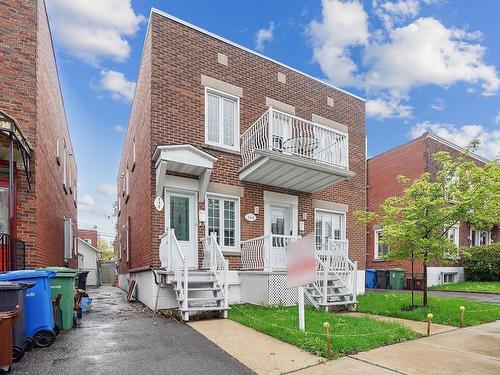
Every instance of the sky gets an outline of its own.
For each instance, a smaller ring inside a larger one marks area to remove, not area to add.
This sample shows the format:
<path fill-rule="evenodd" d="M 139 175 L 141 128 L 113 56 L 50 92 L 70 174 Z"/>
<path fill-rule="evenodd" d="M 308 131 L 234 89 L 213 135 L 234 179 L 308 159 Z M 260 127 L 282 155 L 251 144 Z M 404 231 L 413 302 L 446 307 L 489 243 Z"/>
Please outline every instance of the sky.
<path fill-rule="evenodd" d="M 90 229 L 95 226 L 105 239 L 111 240 L 115 232 L 111 206 L 115 200 L 117 171 L 139 68 L 143 43 L 151 7 L 159 9 L 357 95 L 366 99 L 368 155 L 373 156 L 430 131 L 462 146 L 467 146 L 472 139 L 481 140 L 478 153 L 491 159 L 500 154 L 500 45 L 496 40 L 500 35 L 500 0 L 365 0 L 281 1 L 123 0 L 46 0 L 67 116 L 79 171 L 78 190 L 79 227 Z"/>

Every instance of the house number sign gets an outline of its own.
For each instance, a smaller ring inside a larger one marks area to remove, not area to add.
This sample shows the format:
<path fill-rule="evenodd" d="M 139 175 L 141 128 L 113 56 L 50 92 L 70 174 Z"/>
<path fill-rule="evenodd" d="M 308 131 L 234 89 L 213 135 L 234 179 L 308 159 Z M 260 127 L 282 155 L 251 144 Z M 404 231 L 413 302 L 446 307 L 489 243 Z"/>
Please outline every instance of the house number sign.
<path fill-rule="evenodd" d="M 247 221 L 252 222 L 256 220 L 256 215 L 252 213 L 247 213 L 245 216 L 245 218 Z"/>
<path fill-rule="evenodd" d="M 164 201 L 162 197 L 161 196 L 157 196 L 154 201 L 154 205 L 157 211 L 162 211 L 164 207 Z"/>

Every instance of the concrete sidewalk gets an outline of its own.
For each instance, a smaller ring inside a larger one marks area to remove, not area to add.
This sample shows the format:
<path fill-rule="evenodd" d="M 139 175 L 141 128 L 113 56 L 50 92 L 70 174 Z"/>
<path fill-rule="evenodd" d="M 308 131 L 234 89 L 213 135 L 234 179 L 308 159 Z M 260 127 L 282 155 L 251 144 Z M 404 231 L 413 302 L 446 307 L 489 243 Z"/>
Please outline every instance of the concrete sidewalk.
<path fill-rule="evenodd" d="M 464 374 L 479 373 L 483 375 L 500 373 L 500 321 L 464 329 L 456 329 L 444 326 L 432 336 L 380 348 L 335 360 L 326 362 L 321 358 L 291 345 L 229 320 L 212 320 L 189 323 L 191 326 L 241 362 L 259 374 L 280 374 L 284 373 L 317 374 L 347 373 L 352 374 L 420 374 L 424 373 L 441 374 Z M 419 330 L 418 324 L 414 326 Z"/>

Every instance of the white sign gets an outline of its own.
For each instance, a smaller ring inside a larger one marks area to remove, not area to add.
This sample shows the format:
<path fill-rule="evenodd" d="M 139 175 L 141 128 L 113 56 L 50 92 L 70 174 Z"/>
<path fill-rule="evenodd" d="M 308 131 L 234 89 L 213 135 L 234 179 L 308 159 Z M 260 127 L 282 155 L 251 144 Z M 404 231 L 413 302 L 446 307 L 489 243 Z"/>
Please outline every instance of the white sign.
<path fill-rule="evenodd" d="M 256 220 L 256 215 L 252 213 L 247 213 L 245 216 L 245 218 L 247 221 L 252 222 Z"/>
<path fill-rule="evenodd" d="M 287 284 L 288 288 L 292 288 L 306 285 L 315 282 L 316 276 L 315 245 L 314 247 L 314 234 L 312 233 L 305 237 L 294 242 L 289 245 L 287 251 Z"/>
<path fill-rule="evenodd" d="M 154 201 L 154 205 L 157 211 L 162 211 L 164 207 L 164 201 L 162 197 L 161 196 L 157 196 Z"/>

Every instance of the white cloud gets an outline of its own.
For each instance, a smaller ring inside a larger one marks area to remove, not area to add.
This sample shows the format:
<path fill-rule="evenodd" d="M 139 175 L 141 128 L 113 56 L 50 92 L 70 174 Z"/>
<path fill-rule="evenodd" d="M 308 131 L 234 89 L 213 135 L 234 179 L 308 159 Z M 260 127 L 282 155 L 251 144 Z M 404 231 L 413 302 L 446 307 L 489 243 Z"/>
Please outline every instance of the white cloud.
<path fill-rule="evenodd" d="M 121 125 L 114 125 L 113 127 L 113 131 L 120 134 L 125 132 L 126 131 L 126 127 L 125 127 Z"/>
<path fill-rule="evenodd" d="M 431 108 L 436 111 L 442 111 L 445 107 L 444 101 L 443 99 L 437 98 L 431 104 Z"/>
<path fill-rule="evenodd" d="M 127 80 L 123 73 L 111 70 L 101 70 L 101 77 L 99 86 L 101 89 L 109 92 L 114 100 L 123 101 L 131 101 L 133 97 L 135 89 L 135 82 Z"/>
<path fill-rule="evenodd" d="M 425 121 L 416 124 L 410 131 L 410 136 L 414 138 L 418 137 L 427 132 L 431 132 L 449 141 L 462 147 L 466 147 L 470 144 L 472 140 L 477 139 L 480 141 L 479 147 L 476 152 L 484 157 L 492 159 L 493 158 L 500 155 L 500 131 L 491 131 L 485 128 L 481 125 L 470 125 L 458 126 L 451 124 Z"/>
<path fill-rule="evenodd" d="M 340 86 L 364 89 L 368 98 L 383 96 L 384 100 L 376 100 L 371 103 L 370 113 L 385 115 L 400 112 L 393 110 L 383 102 L 397 103 L 404 108 L 403 115 L 409 108 L 404 102 L 410 99 L 409 94 L 413 89 L 424 86 L 438 86 L 446 88 L 458 83 L 469 83 L 468 92 L 474 89 L 486 96 L 496 94 L 500 89 L 500 78 L 495 66 L 485 62 L 485 48 L 481 43 L 482 33 L 478 31 L 469 31 L 467 27 L 449 27 L 432 17 L 423 17 L 415 19 L 424 3 L 414 0 L 401 0 L 397 1 L 372 0 L 373 12 L 383 20 L 383 27 L 376 28 L 373 23 L 369 23 L 368 15 L 359 0 L 322 0 L 322 17 L 310 23 L 306 30 L 313 49 L 313 58 L 320 66 L 323 73 L 330 82 Z M 355 63 L 353 58 L 354 54 L 360 57 Z"/>
<path fill-rule="evenodd" d="M 427 85 L 435 85 L 447 87 L 459 82 L 464 82 L 481 86 L 483 95 L 490 95 L 496 93 L 500 88 L 500 82 L 496 69 L 493 65 L 488 65 L 483 62 L 485 48 L 479 44 L 472 44 L 470 40 L 478 37 L 475 33 L 470 33 L 463 29 L 447 28 L 439 21 L 433 18 L 420 18 L 409 25 L 391 30 L 387 43 L 373 43 L 367 48 L 364 60 L 370 67 L 366 75 L 368 86 L 385 89 L 394 92 L 406 93 L 416 87 Z"/>
<path fill-rule="evenodd" d="M 117 192 L 116 185 L 107 182 L 103 182 L 98 185 L 98 191 L 107 196 L 114 197 L 116 196 Z"/>
<path fill-rule="evenodd" d="M 86 194 L 78 198 L 78 204 L 84 206 L 93 206 L 95 205 L 95 201 L 93 197 L 87 194 Z"/>
<path fill-rule="evenodd" d="M 104 58 L 109 58 L 121 62 L 126 60 L 129 56 L 131 48 L 128 41 L 124 38 L 134 36 L 142 23 L 146 20 L 144 16 L 136 14 L 132 8 L 130 0 L 48 0 L 47 4 L 51 21 L 51 26 L 54 31 L 57 42 L 68 53 L 93 65 L 97 65 Z"/>
<path fill-rule="evenodd" d="M 495 117 L 494 120 L 494 121 L 496 124 L 500 124 L 500 110 Z"/>
<path fill-rule="evenodd" d="M 358 1 L 351 1 L 345 2 L 337 0 L 322 0 L 322 18 L 320 21 L 314 20 L 310 23 L 307 31 L 311 39 L 313 46 L 313 57 L 320 65 L 322 70 L 331 81 L 340 85 L 346 85 L 359 86 L 362 82 L 356 77 L 357 71 L 357 67 L 351 57 L 349 47 L 366 45 L 369 37 L 368 28 L 368 16 L 363 7 Z"/>
<path fill-rule="evenodd" d="M 274 27 L 274 22 L 270 22 L 270 24 L 268 28 L 263 28 L 258 30 L 255 37 L 255 46 L 256 50 L 261 51 L 265 50 L 264 49 L 265 43 L 269 42 L 273 39 Z"/>
<path fill-rule="evenodd" d="M 399 118 L 407 118 L 411 117 L 412 107 L 408 105 L 401 104 L 400 100 L 394 99 L 385 100 L 380 98 L 371 100 L 367 100 L 366 105 L 366 116 L 378 119 Z"/>

